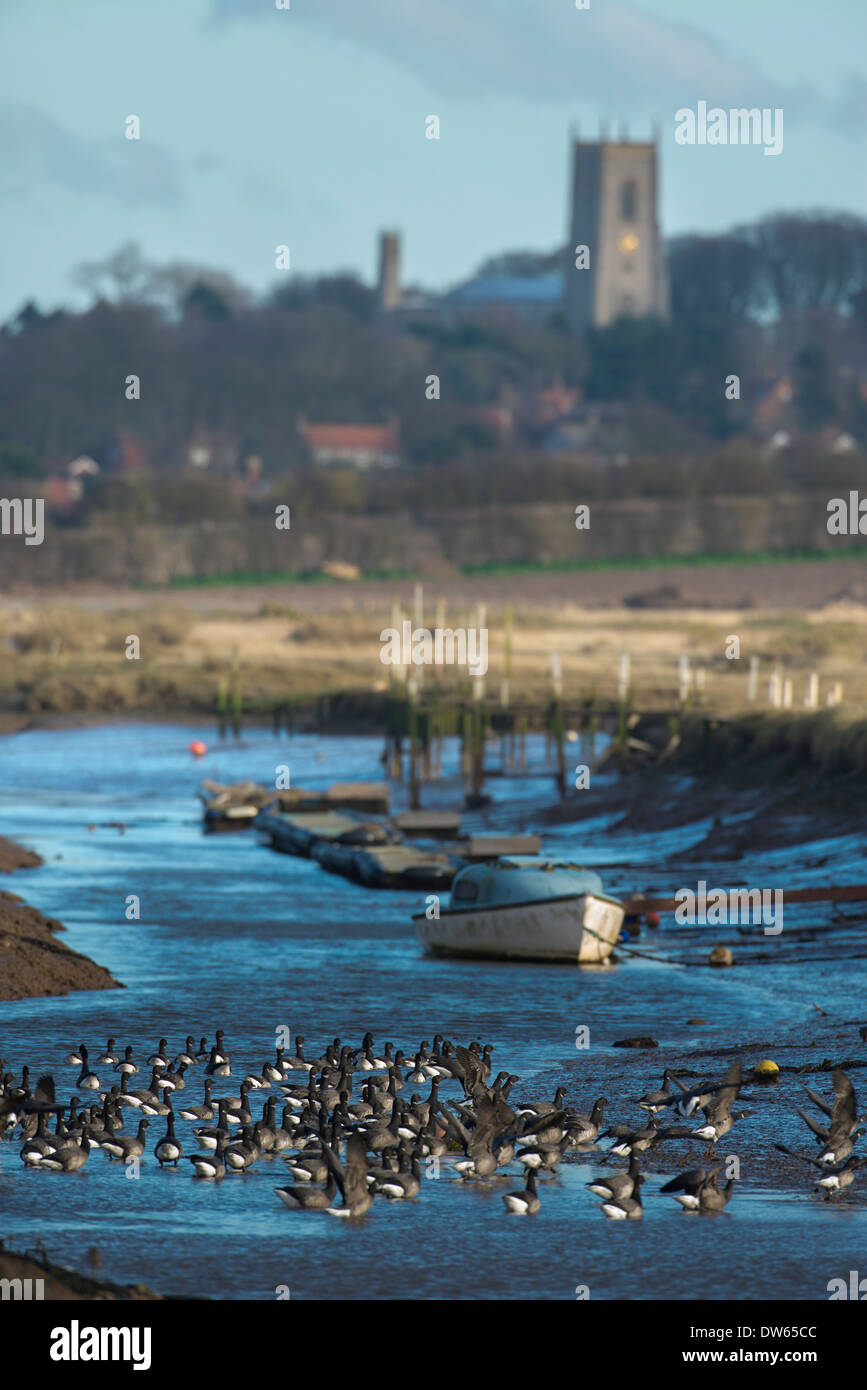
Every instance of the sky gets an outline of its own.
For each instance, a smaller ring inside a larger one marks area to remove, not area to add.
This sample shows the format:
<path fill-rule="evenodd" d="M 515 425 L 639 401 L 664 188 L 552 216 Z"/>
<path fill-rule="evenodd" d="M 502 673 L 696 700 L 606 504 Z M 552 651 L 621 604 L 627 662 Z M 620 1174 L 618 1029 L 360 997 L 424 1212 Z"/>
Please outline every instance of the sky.
<path fill-rule="evenodd" d="M 639 139 L 660 130 L 660 215 L 663 234 L 720 230 L 774 211 L 823 208 L 867 215 L 864 138 L 867 121 L 867 0 L 592 0 L 580 11 L 573 0 L 295 0 L 279 11 L 276 0 L 0 0 L 0 149 L 0 321 L 32 297 L 44 309 L 88 302 L 72 276 L 75 268 L 134 240 L 150 262 L 186 261 L 224 270 L 259 293 L 283 277 L 350 270 L 373 282 L 380 228 L 403 232 L 405 282 L 441 290 L 465 278 L 489 255 L 516 249 L 548 250 L 565 242 L 568 142 L 573 122 L 584 138 L 596 138 L 603 120 Z M 779 157 L 765 157 L 761 148 L 679 145 L 674 112 L 704 100 L 710 105 L 783 108 L 785 145 Z M 275 270 L 276 246 L 290 246 L 290 270 Z M 129 115 L 141 119 L 141 140 L 125 139 Z M 441 139 L 424 138 L 429 115 L 439 116 Z"/>

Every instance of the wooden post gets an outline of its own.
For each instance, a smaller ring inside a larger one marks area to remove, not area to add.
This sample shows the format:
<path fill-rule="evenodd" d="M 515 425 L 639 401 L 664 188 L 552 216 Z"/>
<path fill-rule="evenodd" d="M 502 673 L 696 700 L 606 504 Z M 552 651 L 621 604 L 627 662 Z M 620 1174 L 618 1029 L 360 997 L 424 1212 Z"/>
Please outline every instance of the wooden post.
<path fill-rule="evenodd" d="M 408 702 L 409 740 L 409 770 L 410 792 L 410 810 L 420 810 L 419 779 L 418 761 L 419 757 L 418 728 L 418 719 L 415 698 L 411 695 Z"/>
<path fill-rule="evenodd" d="M 781 705 L 782 699 L 782 678 L 779 668 L 775 667 L 769 680 L 768 695 L 768 702 L 772 707 L 777 708 Z"/>
<path fill-rule="evenodd" d="M 685 706 L 688 702 L 690 691 L 691 681 L 689 656 L 686 654 L 681 654 L 679 661 L 679 701 L 681 706 Z"/>
<path fill-rule="evenodd" d="M 819 703 L 819 674 L 816 672 L 811 672 L 808 679 L 808 683 L 804 702 L 806 708 L 814 709 L 818 707 Z"/>
<path fill-rule="evenodd" d="M 566 795 L 565 727 L 565 721 L 562 704 L 559 700 L 555 700 L 552 706 L 551 723 L 556 755 L 556 768 L 555 779 L 559 796 L 563 799 Z"/>
<path fill-rule="evenodd" d="M 222 676 L 218 681 L 217 692 L 217 712 L 218 734 L 219 739 L 226 739 L 227 733 L 228 683 Z"/>
<path fill-rule="evenodd" d="M 748 681 L 748 701 L 753 704 L 757 698 L 759 671 L 759 660 L 757 656 L 752 656 L 750 659 Z"/>
<path fill-rule="evenodd" d="M 501 689 L 501 705 L 507 709 L 509 705 L 512 674 L 513 648 L 513 628 L 514 616 L 513 605 L 510 603 L 505 605 L 504 614 L 504 642 L 503 665 L 503 679 Z"/>
<path fill-rule="evenodd" d="M 622 703 L 626 702 L 628 698 L 630 686 L 630 668 L 631 664 L 629 654 L 625 652 L 620 655 L 618 678 L 618 701 Z"/>
<path fill-rule="evenodd" d="M 242 700 L 240 682 L 240 659 L 239 650 L 236 646 L 233 655 L 231 677 L 231 720 L 234 737 L 238 739 L 241 735 L 242 721 Z"/>

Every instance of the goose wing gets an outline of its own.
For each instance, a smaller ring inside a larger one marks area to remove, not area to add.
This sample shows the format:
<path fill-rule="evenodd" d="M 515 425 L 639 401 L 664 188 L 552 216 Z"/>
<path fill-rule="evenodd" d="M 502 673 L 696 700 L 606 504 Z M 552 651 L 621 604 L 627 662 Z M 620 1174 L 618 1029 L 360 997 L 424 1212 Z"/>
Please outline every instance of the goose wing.
<path fill-rule="evenodd" d="M 739 1092 L 742 1080 L 742 1067 L 740 1059 L 730 1067 L 721 1086 L 717 1090 L 712 1099 L 703 1110 L 708 1120 L 714 1120 L 730 1113 L 732 1105 Z"/>
<path fill-rule="evenodd" d="M 685 1171 L 661 1187 L 660 1191 L 664 1193 L 670 1193 L 682 1191 L 697 1192 L 710 1181 L 715 1178 L 720 1166 L 708 1170 L 703 1167 L 699 1167 Z"/>
<path fill-rule="evenodd" d="M 470 1133 L 465 1127 L 444 1105 L 440 1105 L 437 1112 L 443 1120 L 448 1133 L 465 1148 L 470 1140 Z"/>
<path fill-rule="evenodd" d="M 819 1160 L 811 1156 L 794 1151 L 787 1146 L 781 1143 L 776 1143 L 775 1148 L 780 1151 L 819 1168 L 826 1167 Z"/>
<path fill-rule="evenodd" d="M 809 1087 L 804 1088 L 810 1100 L 830 1118 L 833 1112 L 832 1106 L 827 1103 L 820 1095 Z"/>
<path fill-rule="evenodd" d="M 856 1100 L 853 1084 L 847 1074 L 838 1068 L 833 1073 L 834 1095 L 834 1103 L 832 1115 L 832 1128 L 846 1126 L 846 1134 L 856 1123 Z"/>
<path fill-rule="evenodd" d="M 828 1136 L 828 1130 L 824 1127 L 803 1109 L 799 1109 L 797 1112 L 814 1134 L 827 1142 Z"/>
<path fill-rule="evenodd" d="M 486 1074 L 485 1067 L 479 1058 L 468 1049 L 462 1046 L 456 1046 L 455 1055 L 463 1074 L 461 1078 L 466 1095 L 471 1095 L 480 1084 L 484 1085 Z"/>

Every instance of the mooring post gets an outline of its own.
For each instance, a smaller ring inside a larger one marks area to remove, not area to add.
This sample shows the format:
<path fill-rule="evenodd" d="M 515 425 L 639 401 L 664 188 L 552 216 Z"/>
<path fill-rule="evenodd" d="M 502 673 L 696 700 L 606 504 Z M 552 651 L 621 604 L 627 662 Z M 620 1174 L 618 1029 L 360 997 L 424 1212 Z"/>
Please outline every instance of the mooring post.
<path fill-rule="evenodd" d="M 231 704 L 231 718 L 233 733 L 236 739 L 240 738 L 242 730 L 242 698 L 240 682 L 240 671 L 236 665 L 232 673 Z"/>
<path fill-rule="evenodd" d="M 228 686 L 225 677 L 218 679 L 216 708 L 217 712 L 218 736 L 222 741 L 227 735 Z"/>
<path fill-rule="evenodd" d="M 410 789 L 410 810 L 420 810 L 419 777 L 418 761 L 419 755 L 418 726 L 418 718 L 414 693 L 411 693 L 408 700 L 409 775 Z"/>

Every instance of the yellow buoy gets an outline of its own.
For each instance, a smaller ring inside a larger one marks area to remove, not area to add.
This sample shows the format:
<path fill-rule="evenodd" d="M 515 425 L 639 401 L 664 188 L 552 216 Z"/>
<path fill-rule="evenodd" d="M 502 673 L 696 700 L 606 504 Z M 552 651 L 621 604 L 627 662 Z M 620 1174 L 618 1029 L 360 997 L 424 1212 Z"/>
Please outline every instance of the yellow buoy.
<path fill-rule="evenodd" d="M 757 1064 L 754 1070 L 757 1075 L 770 1076 L 776 1076 L 779 1072 L 779 1066 L 773 1060 L 765 1059 Z"/>

